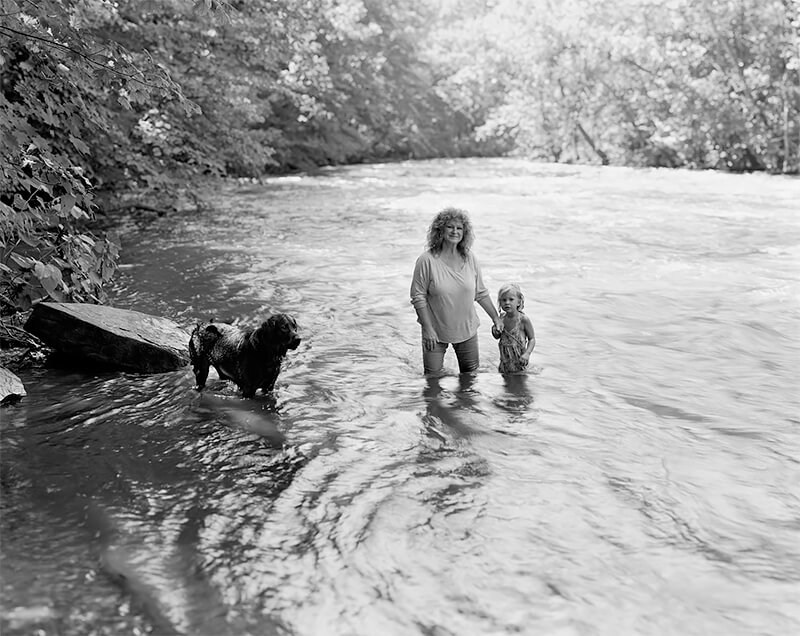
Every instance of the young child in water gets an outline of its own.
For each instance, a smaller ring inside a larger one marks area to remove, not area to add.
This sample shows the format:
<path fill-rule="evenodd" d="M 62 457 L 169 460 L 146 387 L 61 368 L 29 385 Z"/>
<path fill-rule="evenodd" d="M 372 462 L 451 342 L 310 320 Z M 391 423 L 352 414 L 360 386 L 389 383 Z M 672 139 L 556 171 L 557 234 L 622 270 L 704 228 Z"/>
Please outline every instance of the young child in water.
<path fill-rule="evenodd" d="M 528 364 L 532 352 L 535 346 L 535 336 L 532 324 L 528 316 L 523 313 L 524 303 L 524 296 L 519 285 L 513 283 L 502 286 L 498 293 L 498 307 L 504 322 L 504 330 L 499 332 L 493 324 L 492 329 L 492 336 L 499 341 L 500 363 L 498 368 L 499 372 L 504 374 L 517 373 L 524 371 Z"/>

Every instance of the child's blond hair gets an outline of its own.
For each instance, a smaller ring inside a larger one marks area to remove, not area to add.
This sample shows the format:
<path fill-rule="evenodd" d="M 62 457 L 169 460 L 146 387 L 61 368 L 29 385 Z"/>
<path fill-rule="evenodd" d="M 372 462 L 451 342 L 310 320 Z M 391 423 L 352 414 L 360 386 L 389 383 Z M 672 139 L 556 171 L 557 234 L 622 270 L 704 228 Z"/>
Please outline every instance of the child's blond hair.
<path fill-rule="evenodd" d="M 500 309 L 500 299 L 505 293 L 510 292 L 514 292 L 519 300 L 518 311 L 522 311 L 524 307 L 524 295 L 521 288 L 519 284 L 515 283 L 508 283 L 501 286 L 498 292 L 498 309 Z"/>

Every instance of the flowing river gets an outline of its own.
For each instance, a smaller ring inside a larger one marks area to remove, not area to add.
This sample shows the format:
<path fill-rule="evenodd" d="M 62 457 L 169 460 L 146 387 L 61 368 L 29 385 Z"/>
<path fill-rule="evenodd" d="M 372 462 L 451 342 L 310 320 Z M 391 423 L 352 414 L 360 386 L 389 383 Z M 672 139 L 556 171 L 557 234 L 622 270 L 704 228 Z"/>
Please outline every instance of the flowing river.
<path fill-rule="evenodd" d="M 204 392 L 194 391 L 191 369 L 155 375 L 40 368 L 19 372 L 29 396 L 2 412 L 2 634 L 133 634 L 354 636 L 586 635 L 795 635 L 800 630 L 800 180 L 785 177 L 539 164 L 510 159 L 415 162 L 348 167 L 216 189 L 207 210 L 127 223 L 123 229 L 122 271 L 112 304 L 170 318 L 187 329 L 207 318 L 253 324 L 274 311 L 291 313 L 301 326 L 303 343 L 287 356 L 273 395 L 247 400 L 213 374 Z M 451 349 L 439 381 L 422 377 L 419 327 L 408 297 L 411 273 L 433 214 L 449 204 L 469 210 L 477 236 L 474 248 L 493 298 L 502 282 L 520 281 L 538 340 L 528 375 L 502 377 L 488 318 L 481 312 L 481 368 L 475 376 L 459 377 Z"/>

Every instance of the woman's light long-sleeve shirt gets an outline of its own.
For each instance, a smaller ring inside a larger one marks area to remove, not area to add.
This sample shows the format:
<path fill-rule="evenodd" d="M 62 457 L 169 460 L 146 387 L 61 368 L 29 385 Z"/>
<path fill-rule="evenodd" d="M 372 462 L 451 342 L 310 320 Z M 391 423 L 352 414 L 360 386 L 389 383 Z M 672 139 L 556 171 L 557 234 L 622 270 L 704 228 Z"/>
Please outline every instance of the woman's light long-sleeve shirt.
<path fill-rule="evenodd" d="M 452 343 L 460 343 L 476 335 L 480 323 L 474 304 L 490 295 L 484 284 L 479 264 L 472 254 L 468 254 L 460 270 L 453 269 L 441 259 L 429 252 L 424 252 L 416 261 L 410 292 L 412 305 L 418 310 L 424 307 L 428 307 L 439 342 Z"/>

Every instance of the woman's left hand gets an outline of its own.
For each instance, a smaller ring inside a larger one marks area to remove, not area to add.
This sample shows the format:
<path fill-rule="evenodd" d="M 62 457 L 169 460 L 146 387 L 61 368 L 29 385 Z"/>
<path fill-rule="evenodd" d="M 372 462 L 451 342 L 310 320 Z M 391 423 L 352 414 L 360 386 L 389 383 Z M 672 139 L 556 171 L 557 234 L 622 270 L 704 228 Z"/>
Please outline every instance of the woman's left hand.
<path fill-rule="evenodd" d="M 503 316 L 498 316 L 494 318 L 494 325 L 497 331 L 499 332 L 503 332 L 504 330 L 504 321 L 502 317 Z"/>

